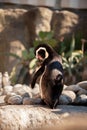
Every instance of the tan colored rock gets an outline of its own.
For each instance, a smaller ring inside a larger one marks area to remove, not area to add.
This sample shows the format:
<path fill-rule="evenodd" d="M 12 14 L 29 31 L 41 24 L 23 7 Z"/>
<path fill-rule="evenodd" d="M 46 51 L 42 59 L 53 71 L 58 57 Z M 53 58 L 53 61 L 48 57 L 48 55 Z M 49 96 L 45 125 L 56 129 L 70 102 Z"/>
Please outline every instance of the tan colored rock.
<path fill-rule="evenodd" d="M 56 11 L 58 12 L 54 12 L 52 24 L 52 29 L 54 30 L 55 34 L 55 35 L 57 39 L 63 36 L 65 37 L 65 36 L 70 34 L 72 31 L 73 28 L 75 30 L 77 24 L 78 26 L 78 19 L 79 19 L 78 15 L 72 12 L 66 11 L 58 11 L 60 12 Z"/>
<path fill-rule="evenodd" d="M 31 98 L 32 96 L 32 90 L 29 86 L 20 84 L 16 84 L 15 86 L 14 84 L 13 91 L 19 95 L 23 96 L 25 93 L 28 93 Z"/>
<path fill-rule="evenodd" d="M 87 105 L 87 95 L 83 94 L 79 95 L 75 100 L 75 102 L 76 104 Z"/>
<path fill-rule="evenodd" d="M 27 34 L 25 30 L 26 25 L 24 23 L 24 13 L 27 11 L 23 9 L 7 8 L 8 9 L 4 8 L 6 9 L 0 9 L 0 52 L 1 52 L 0 56 L 0 60 L 2 64 L 0 64 L 0 71 L 5 72 L 3 71 L 7 71 L 10 72 L 12 68 L 18 61 L 19 60 L 15 58 L 11 56 L 11 58 L 8 54 L 10 53 L 19 54 L 17 55 L 21 56 L 21 51 L 25 49 L 26 43 L 25 32 L 27 36 Z"/>
<path fill-rule="evenodd" d="M 0 90 L 2 87 L 2 73 L 0 71 Z"/>
<path fill-rule="evenodd" d="M 87 90 L 87 81 L 83 81 L 76 84 L 78 85 L 82 88 Z"/>
<path fill-rule="evenodd" d="M 10 97 L 9 96 L 7 103 L 13 105 L 18 105 L 22 104 L 23 98 L 19 95 L 14 95 Z"/>
<path fill-rule="evenodd" d="M 66 90 L 70 90 L 74 92 L 78 95 L 85 94 L 87 94 L 87 90 L 86 90 L 82 88 L 77 84 L 75 85 L 71 85 L 66 88 Z"/>
<path fill-rule="evenodd" d="M 45 124 L 45 127 L 50 126 L 54 126 L 55 124 L 59 124 L 60 122 L 60 120 L 58 116 L 54 116 L 56 115 L 53 113 L 48 109 L 47 109 L 40 107 L 34 107 L 27 105 L 23 106 L 25 105 L 13 106 L 15 105 L 12 105 L 8 106 L 4 106 L 0 107 L 0 128 L 3 130 L 20 130 L 18 129 L 25 130 L 30 130 L 38 128 L 44 127 Z"/>
<path fill-rule="evenodd" d="M 2 82 L 3 80 L 3 87 L 8 86 L 12 85 L 11 84 L 10 79 L 8 72 L 5 72 L 3 75 Z"/>
<path fill-rule="evenodd" d="M 30 10 L 25 14 L 25 18 L 28 31 L 28 37 L 30 39 L 28 39 L 31 46 L 32 44 L 35 39 L 35 38 L 39 38 L 37 36 L 40 31 L 50 31 L 51 29 L 51 28 L 50 24 L 53 12 L 53 11 L 50 10 L 50 9 L 42 7 L 38 7 L 40 8 L 34 8 Z"/>
<path fill-rule="evenodd" d="M 62 92 L 62 95 L 65 95 L 71 98 L 71 100 L 73 103 L 76 97 L 76 94 L 72 91 L 66 90 Z"/>
<path fill-rule="evenodd" d="M 74 101 L 76 97 L 75 93 L 72 91 L 64 90 L 62 93 L 62 95 L 60 97 L 59 103 L 63 105 L 65 105 L 72 104 Z"/>
<path fill-rule="evenodd" d="M 59 105 L 57 109 L 53 109 L 45 108 L 42 106 L 38 106 L 38 107 L 30 105 L 9 105 L 5 106 L 0 106 L 0 129 L 3 130 L 36 130 L 42 129 L 41 130 L 44 128 L 46 130 L 46 128 L 54 129 L 54 127 L 60 129 L 58 130 L 63 130 L 60 128 L 67 128 L 68 125 L 69 127 L 72 122 L 74 127 L 78 125 L 77 120 L 79 123 L 80 128 L 78 129 L 83 128 L 87 128 L 87 121 L 86 123 L 87 117 L 87 108 L 85 107 L 74 106 L 66 105 Z M 71 129 L 69 130 L 74 130 L 72 129 Z M 80 129 L 82 130 L 84 129 Z"/>
<path fill-rule="evenodd" d="M 13 92 L 13 86 L 9 85 L 10 86 L 5 86 L 3 89 L 3 94 L 5 94 L 5 95 L 10 93 Z"/>
<path fill-rule="evenodd" d="M 12 93 L 5 95 L 4 101 L 6 102 L 4 103 L 8 103 L 8 99 L 11 97 L 16 95 L 16 93 L 13 93 L 12 91 Z"/>

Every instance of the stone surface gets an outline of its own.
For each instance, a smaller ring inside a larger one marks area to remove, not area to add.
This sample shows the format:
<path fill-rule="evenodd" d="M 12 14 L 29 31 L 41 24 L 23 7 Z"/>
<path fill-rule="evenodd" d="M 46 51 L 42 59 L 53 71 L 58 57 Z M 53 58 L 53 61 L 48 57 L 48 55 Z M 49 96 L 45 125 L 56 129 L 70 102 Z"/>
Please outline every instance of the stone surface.
<path fill-rule="evenodd" d="M 76 97 L 76 94 L 72 91 L 67 91 L 69 90 L 65 91 L 65 89 L 62 93 L 62 95 L 60 97 L 60 104 L 65 104 L 63 105 L 72 104 L 73 103 Z"/>
<path fill-rule="evenodd" d="M 75 103 L 78 104 L 87 105 L 87 95 L 82 94 L 79 96 L 77 96 L 76 100 L 75 98 Z"/>
<path fill-rule="evenodd" d="M 7 103 L 13 105 L 18 105 L 22 104 L 23 100 L 21 96 L 19 95 L 14 95 L 10 97 L 9 96 Z"/>
<path fill-rule="evenodd" d="M 3 89 L 3 94 L 8 94 L 12 92 L 13 90 L 13 86 L 9 85 L 10 86 L 5 86 Z"/>
<path fill-rule="evenodd" d="M 6 72 L 2 75 L 4 76 L 2 78 L 3 86 L 10 86 L 11 85 L 10 78 L 8 72 Z"/>
<path fill-rule="evenodd" d="M 76 84 L 78 85 L 82 88 L 87 90 L 87 81 L 83 81 Z M 87 71 L 86 70 L 86 72 L 87 72 Z"/>
<path fill-rule="evenodd" d="M 60 38 L 61 36 L 65 37 L 66 34 L 66 36 L 69 35 L 73 28 L 74 30 L 75 28 L 78 24 L 78 19 L 79 19 L 78 15 L 72 12 L 64 11 L 57 11 L 55 12 L 54 12 L 52 24 L 52 29 L 54 30 L 56 38 Z"/>
<path fill-rule="evenodd" d="M 78 85 L 70 85 L 64 90 L 70 90 L 74 92 L 78 95 L 85 94 L 87 94 L 87 90 L 86 90 L 82 88 L 77 84 Z"/>
<path fill-rule="evenodd" d="M 0 71 L 0 90 L 2 87 L 2 73 Z"/>
<path fill-rule="evenodd" d="M 13 53 L 18 55 L 21 56 L 21 51 L 25 49 L 25 45 L 26 41 L 25 34 L 26 31 L 25 30 L 26 25 L 24 23 L 24 13 L 27 11 L 23 9 L 17 9 L 19 8 L 15 9 L 10 7 L 9 9 L 7 8 L 8 9 L 4 8 L 6 9 L 0 9 L 0 20 L 1 18 L 0 23 L 0 52 L 1 52 L 0 56 L 0 60 L 2 64 L 0 64 L 0 71 L 4 72 L 4 71 L 8 70 L 6 71 L 10 72 L 12 68 L 18 61 L 19 60 L 13 57 L 10 57 L 8 53 Z"/>
<path fill-rule="evenodd" d="M 74 127 L 77 123 L 74 121 L 77 120 L 83 119 L 83 121 L 87 120 L 87 108 L 85 107 L 70 106 L 64 105 L 59 105 L 57 109 L 51 109 L 42 107 L 44 106 L 40 106 L 18 105 L 9 105 L 7 106 L 1 106 L 0 109 L 0 129 L 3 130 L 20 130 L 18 129 L 25 130 L 29 130 L 36 129 L 34 130 L 41 128 L 49 128 L 55 127 L 62 128 L 62 127 L 66 121 L 69 117 L 69 119 L 67 123 L 65 123 L 66 125 L 67 126 L 72 123 L 74 124 Z M 86 129 L 87 127 L 87 123 L 83 122 L 79 123 L 80 127 L 83 126 L 80 124 L 83 124 Z"/>
<path fill-rule="evenodd" d="M 54 11 L 52 11 L 49 9 L 42 7 L 38 7 L 40 8 L 34 8 L 28 11 L 25 15 L 25 20 L 27 27 L 28 35 L 28 39 L 31 46 L 34 41 L 36 37 L 37 38 L 39 37 L 37 36 L 40 31 L 50 31 L 51 29 L 51 28 L 50 24 L 53 12 Z"/>
<path fill-rule="evenodd" d="M 15 86 L 14 84 L 13 90 L 14 92 L 22 96 L 26 93 L 28 93 L 31 98 L 32 96 L 32 90 L 29 86 L 20 84 L 16 84 Z"/>

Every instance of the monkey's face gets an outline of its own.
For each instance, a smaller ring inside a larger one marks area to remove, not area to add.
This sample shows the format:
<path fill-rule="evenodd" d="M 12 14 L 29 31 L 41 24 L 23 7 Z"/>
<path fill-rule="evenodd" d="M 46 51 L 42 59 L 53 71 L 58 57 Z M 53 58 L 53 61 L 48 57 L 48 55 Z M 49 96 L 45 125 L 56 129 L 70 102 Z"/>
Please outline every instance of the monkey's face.
<path fill-rule="evenodd" d="M 47 51 L 46 52 L 46 48 L 40 47 L 40 48 L 36 50 L 36 54 L 35 54 L 37 59 L 41 61 L 43 61 L 47 58 L 48 58 L 49 55 Z"/>

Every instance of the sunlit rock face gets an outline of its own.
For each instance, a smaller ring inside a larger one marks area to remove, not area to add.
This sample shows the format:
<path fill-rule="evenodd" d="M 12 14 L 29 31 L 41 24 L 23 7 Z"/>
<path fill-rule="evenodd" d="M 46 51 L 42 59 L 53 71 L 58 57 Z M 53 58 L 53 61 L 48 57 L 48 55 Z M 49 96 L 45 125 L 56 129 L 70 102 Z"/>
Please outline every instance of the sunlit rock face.
<path fill-rule="evenodd" d="M 25 37 L 25 27 L 23 15 L 26 11 L 27 10 L 21 9 L 8 8 L 6 9 L 0 9 L 0 36 L 0 60 L 2 64 L 0 64 L 0 71 L 5 72 L 3 71 L 7 71 L 10 72 L 12 68 L 18 61 L 19 60 L 15 58 L 10 55 L 10 53 L 13 53 L 18 55 L 21 56 L 21 51 L 25 49 L 26 38 Z"/>
<path fill-rule="evenodd" d="M 79 20 L 79 16 L 76 14 L 72 12 L 66 11 L 55 11 L 53 15 L 52 28 L 54 30 L 55 36 L 57 39 L 63 37 L 69 37 L 67 36 L 73 33 L 71 32 L 76 30 L 76 28 L 77 24 L 78 26 Z"/>

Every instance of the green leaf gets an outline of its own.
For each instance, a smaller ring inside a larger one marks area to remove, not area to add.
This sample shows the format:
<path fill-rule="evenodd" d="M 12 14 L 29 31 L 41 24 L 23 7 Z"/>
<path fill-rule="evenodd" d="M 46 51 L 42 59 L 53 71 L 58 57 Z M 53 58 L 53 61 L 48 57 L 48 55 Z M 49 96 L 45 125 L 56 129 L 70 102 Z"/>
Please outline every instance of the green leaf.
<path fill-rule="evenodd" d="M 22 53 L 22 57 L 25 61 L 26 60 L 29 58 L 28 53 L 28 51 L 27 50 L 23 50 Z"/>
<path fill-rule="evenodd" d="M 29 59 L 33 59 L 35 57 L 34 52 L 34 48 L 33 47 L 29 49 L 29 53 L 28 56 L 29 54 Z"/>
<path fill-rule="evenodd" d="M 45 38 L 47 34 L 46 32 L 40 31 L 39 34 L 40 39 L 43 39 L 41 40 L 45 39 Z"/>
<path fill-rule="evenodd" d="M 35 58 L 32 60 L 31 61 L 29 65 L 30 70 L 31 69 L 35 67 L 36 65 L 36 63 L 37 59 Z"/>
<path fill-rule="evenodd" d="M 74 52 L 75 46 L 75 38 L 73 34 L 72 39 L 70 46 L 70 55 L 72 55 L 73 50 Z"/>
<path fill-rule="evenodd" d="M 40 43 L 40 41 L 39 40 L 35 40 L 33 43 L 34 47 L 38 46 Z"/>
<path fill-rule="evenodd" d="M 53 32 L 46 32 L 40 31 L 39 34 L 40 40 L 48 40 L 52 39 L 53 35 Z"/>

